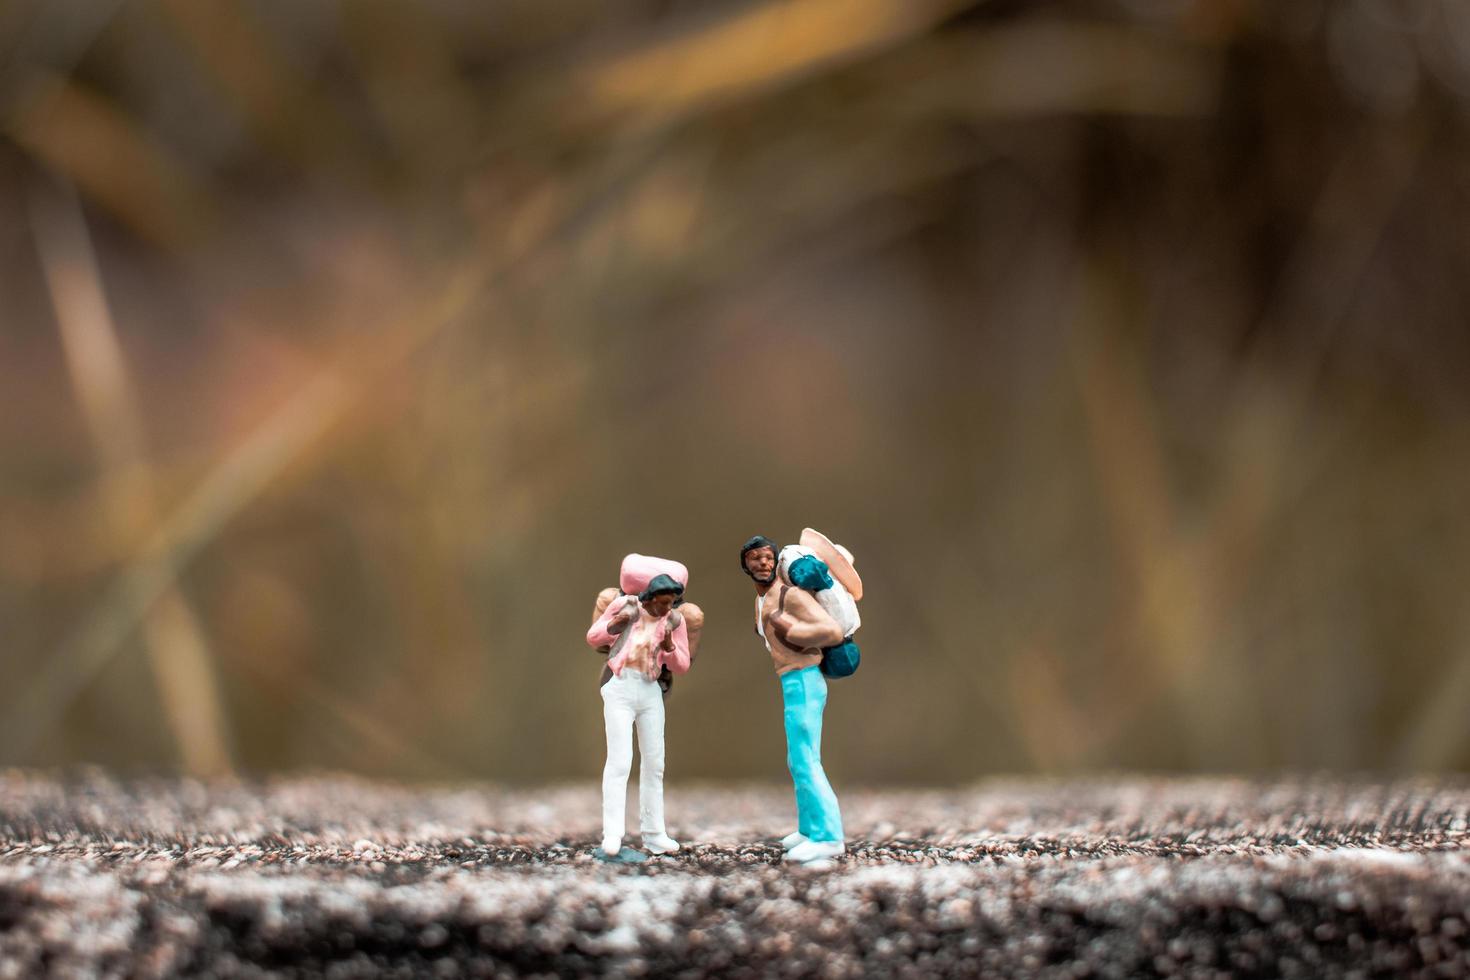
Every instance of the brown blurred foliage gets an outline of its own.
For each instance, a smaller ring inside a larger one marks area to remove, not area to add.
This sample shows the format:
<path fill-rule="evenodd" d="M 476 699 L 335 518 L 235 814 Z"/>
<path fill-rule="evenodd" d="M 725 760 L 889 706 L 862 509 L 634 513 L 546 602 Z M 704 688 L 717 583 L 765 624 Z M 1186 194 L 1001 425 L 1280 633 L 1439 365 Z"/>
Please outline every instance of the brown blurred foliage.
<path fill-rule="evenodd" d="M 632 549 L 683 559 L 708 620 L 700 661 L 669 701 L 671 779 L 782 777 L 780 699 L 736 562 L 739 542 L 756 531 L 789 540 L 810 523 L 852 548 L 866 582 L 863 671 L 834 687 L 826 724 L 828 765 L 839 783 L 960 781 L 999 770 L 1362 768 L 1463 769 L 1470 759 L 1470 559 L 1470 140 L 1470 8 L 1458 0 L 1101 0 L 1047 3 L 945 0 L 298 2 L 294 0 L 10 0 L 0 18 L 0 764 L 182 768 L 198 774 L 326 766 L 407 778 L 581 779 L 602 765 L 597 657 L 581 644 L 590 602 Z"/>

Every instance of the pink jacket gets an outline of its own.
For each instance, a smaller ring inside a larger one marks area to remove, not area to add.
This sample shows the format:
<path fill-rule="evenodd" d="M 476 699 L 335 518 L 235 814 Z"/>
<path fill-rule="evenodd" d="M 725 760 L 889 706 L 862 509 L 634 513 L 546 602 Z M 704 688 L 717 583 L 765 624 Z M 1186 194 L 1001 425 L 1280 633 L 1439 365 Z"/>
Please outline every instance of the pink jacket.
<path fill-rule="evenodd" d="M 637 595 L 621 597 L 613 601 L 586 634 L 587 643 L 593 647 L 612 646 L 609 653 L 608 666 L 615 677 L 620 675 L 628 657 L 626 639 L 632 633 L 631 624 L 620 633 L 612 633 L 607 629 L 610 619 L 629 602 L 638 604 Z M 685 674 L 690 668 L 690 657 L 687 628 L 683 618 L 675 609 L 663 619 L 676 621 L 672 634 L 674 650 L 668 651 L 659 646 L 654 649 L 657 667 L 667 666 L 673 674 Z"/>

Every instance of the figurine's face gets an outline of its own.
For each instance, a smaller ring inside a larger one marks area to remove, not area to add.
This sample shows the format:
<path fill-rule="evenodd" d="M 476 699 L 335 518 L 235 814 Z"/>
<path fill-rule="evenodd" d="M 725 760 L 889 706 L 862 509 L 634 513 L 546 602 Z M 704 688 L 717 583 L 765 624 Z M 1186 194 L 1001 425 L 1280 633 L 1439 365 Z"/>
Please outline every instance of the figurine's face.
<path fill-rule="evenodd" d="M 678 597 L 672 593 L 661 593 L 650 598 L 645 606 L 654 617 L 662 617 L 669 613 Z"/>
<path fill-rule="evenodd" d="M 766 547 L 753 549 L 745 554 L 744 563 L 749 574 L 760 584 L 767 585 L 774 581 L 776 565 L 776 556 L 773 550 Z"/>

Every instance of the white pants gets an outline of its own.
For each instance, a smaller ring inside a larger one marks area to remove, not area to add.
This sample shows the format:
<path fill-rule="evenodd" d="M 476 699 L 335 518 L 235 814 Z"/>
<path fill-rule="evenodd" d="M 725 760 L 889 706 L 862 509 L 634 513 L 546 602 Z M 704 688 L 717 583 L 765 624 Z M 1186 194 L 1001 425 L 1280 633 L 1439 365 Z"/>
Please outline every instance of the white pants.
<path fill-rule="evenodd" d="M 626 788 L 632 761 L 632 727 L 636 723 L 640 757 L 640 775 L 639 796 L 641 832 L 645 835 L 662 835 L 666 832 L 663 801 L 664 754 L 664 708 L 661 689 L 658 683 L 632 670 L 626 670 L 602 686 L 607 746 L 607 759 L 603 776 L 603 838 L 621 841 L 625 831 Z"/>

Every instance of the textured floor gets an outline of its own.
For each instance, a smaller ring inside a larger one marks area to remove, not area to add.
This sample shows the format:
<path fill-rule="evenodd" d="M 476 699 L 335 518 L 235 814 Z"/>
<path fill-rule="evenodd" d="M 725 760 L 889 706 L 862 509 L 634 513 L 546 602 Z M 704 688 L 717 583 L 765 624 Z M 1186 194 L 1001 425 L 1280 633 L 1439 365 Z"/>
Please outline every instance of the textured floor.
<path fill-rule="evenodd" d="M 423 790 L 332 778 L 207 786 L 185 782 L 120 783 L 95 774 L 61 780 L 34 774 L 0 773 L 0 975 L 304 974 L 874 976 L 1470 976 L 1470 788 L 1467 784 L 1110 780 L 1079 783 L 994 782 L 960 792 L 842 794 L 852 853 L 828 872 L 782 867 L 774 837 L 791 829 L 791 799 L 779 789 L 669 789 L 670 829 L 687 847 L 637 867 L 612 867 L 593 860 L 599 802 L 592 786 L 513 792 L 483 787 Z"/>

